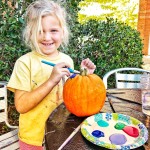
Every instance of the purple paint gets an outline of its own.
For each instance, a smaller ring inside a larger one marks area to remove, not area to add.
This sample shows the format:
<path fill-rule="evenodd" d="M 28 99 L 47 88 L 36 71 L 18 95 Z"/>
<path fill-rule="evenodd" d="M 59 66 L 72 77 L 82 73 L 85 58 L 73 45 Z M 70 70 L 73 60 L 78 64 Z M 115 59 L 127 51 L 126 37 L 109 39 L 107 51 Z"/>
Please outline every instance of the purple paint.
<path fill-rule="evenodd" d="M 117 134 L 113 134 L 109 137 L 109 141 L 110 140 L 112 144 L 118 145 L 122 145 L 126 143 L 127 139 L 126 138 L 123 134 L 119 134 L 115 133 Z"/>
<path fill-rule="evenodd" d="M 105 133 L 99 130 L 94 130 L 92 133 L 92 135 L 98 138 L 106 136 L 103 134 Z"/>

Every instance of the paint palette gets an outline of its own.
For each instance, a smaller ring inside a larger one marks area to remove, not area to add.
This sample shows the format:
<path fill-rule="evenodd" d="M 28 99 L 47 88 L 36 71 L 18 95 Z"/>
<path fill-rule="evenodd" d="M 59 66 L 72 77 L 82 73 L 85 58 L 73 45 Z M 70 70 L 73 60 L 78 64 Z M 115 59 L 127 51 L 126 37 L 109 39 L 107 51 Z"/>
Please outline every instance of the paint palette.
<path fill-rule="evenodd" d="M 89 141 L 99 146 L 101 146 L 110 149 L 120 149 L 124 150 L 133 149 L 142 146 L 148 139 L 148 131 L 144 124 L 142 123 L 138 120 L 134 118 L 123 114 L 113 113 L 100 113 L 89 117 L 82 122 L 81 128 L 81 132 L 84 137 Z"/>

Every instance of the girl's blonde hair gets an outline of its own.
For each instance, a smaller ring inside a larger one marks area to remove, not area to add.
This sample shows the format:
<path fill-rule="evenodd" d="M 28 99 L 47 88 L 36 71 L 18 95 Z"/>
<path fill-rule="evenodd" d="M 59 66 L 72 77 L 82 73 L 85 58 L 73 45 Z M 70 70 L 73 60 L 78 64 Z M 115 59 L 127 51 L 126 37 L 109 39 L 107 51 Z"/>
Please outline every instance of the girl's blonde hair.
<path fill-rule="evenodd" d="M 62 46 L 66 46 L 68 43 L 68 38 L 69 34 L 66 22 L 66 14 L 64 9 L 58 4 L 50 0 L 39 0 L 30 4 L 27 9 L 26 14 L 26 26 L 24 30 L 23 35 L 25 42 L 31 49 L 36 51 L 42 54 L 42 53 L 38 45 L 37 38 L 38 35 L 40 31 L 44 31 L 42 29 L 41 20 L 43 16 L 50 15 L 56 16 L 60 23 L 62 30 L 63 28 L 63 33 Z"/>

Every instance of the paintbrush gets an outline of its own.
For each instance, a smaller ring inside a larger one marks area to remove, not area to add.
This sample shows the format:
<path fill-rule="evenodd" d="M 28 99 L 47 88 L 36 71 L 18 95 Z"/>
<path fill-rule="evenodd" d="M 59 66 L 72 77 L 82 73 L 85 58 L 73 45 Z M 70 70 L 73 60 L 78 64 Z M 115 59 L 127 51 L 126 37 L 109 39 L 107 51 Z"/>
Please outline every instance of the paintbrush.
<path fill-rule="evenodd" d="M 80 129 L 81 128 L 81 124 L 76 128 L 75 129 L 69 136 L 58 149 L 58 150 L 62 150 L 63 147 L 67 145 L 66 144 L 76 135 L 74 134 L 78 134 L 77 133 Z"/>
<path fill-rule="evenodd" d="M 48 65 L 53 66 L 57 65 L 53 63 L 48 61 L 42 60 L 41 62 Z M 71 73 L 80 74 L 80 72 L 76 70 L 70 69 L 72 68 L 67 68 L 70 72 Z"/>

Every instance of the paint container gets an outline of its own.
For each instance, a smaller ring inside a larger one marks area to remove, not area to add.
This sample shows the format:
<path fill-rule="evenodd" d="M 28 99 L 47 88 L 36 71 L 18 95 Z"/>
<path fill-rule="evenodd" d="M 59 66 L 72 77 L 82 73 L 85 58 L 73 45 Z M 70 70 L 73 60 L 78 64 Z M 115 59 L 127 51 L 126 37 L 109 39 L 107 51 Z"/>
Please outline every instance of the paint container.
<path fill-rule="evenodd" d="M 150 116 L 150 74 L 148 73 L 143 73 L 145 74 L 141 75 L 140 83 L 141 93 L 142 107 L 142 112 L 145 114 Z"/>

